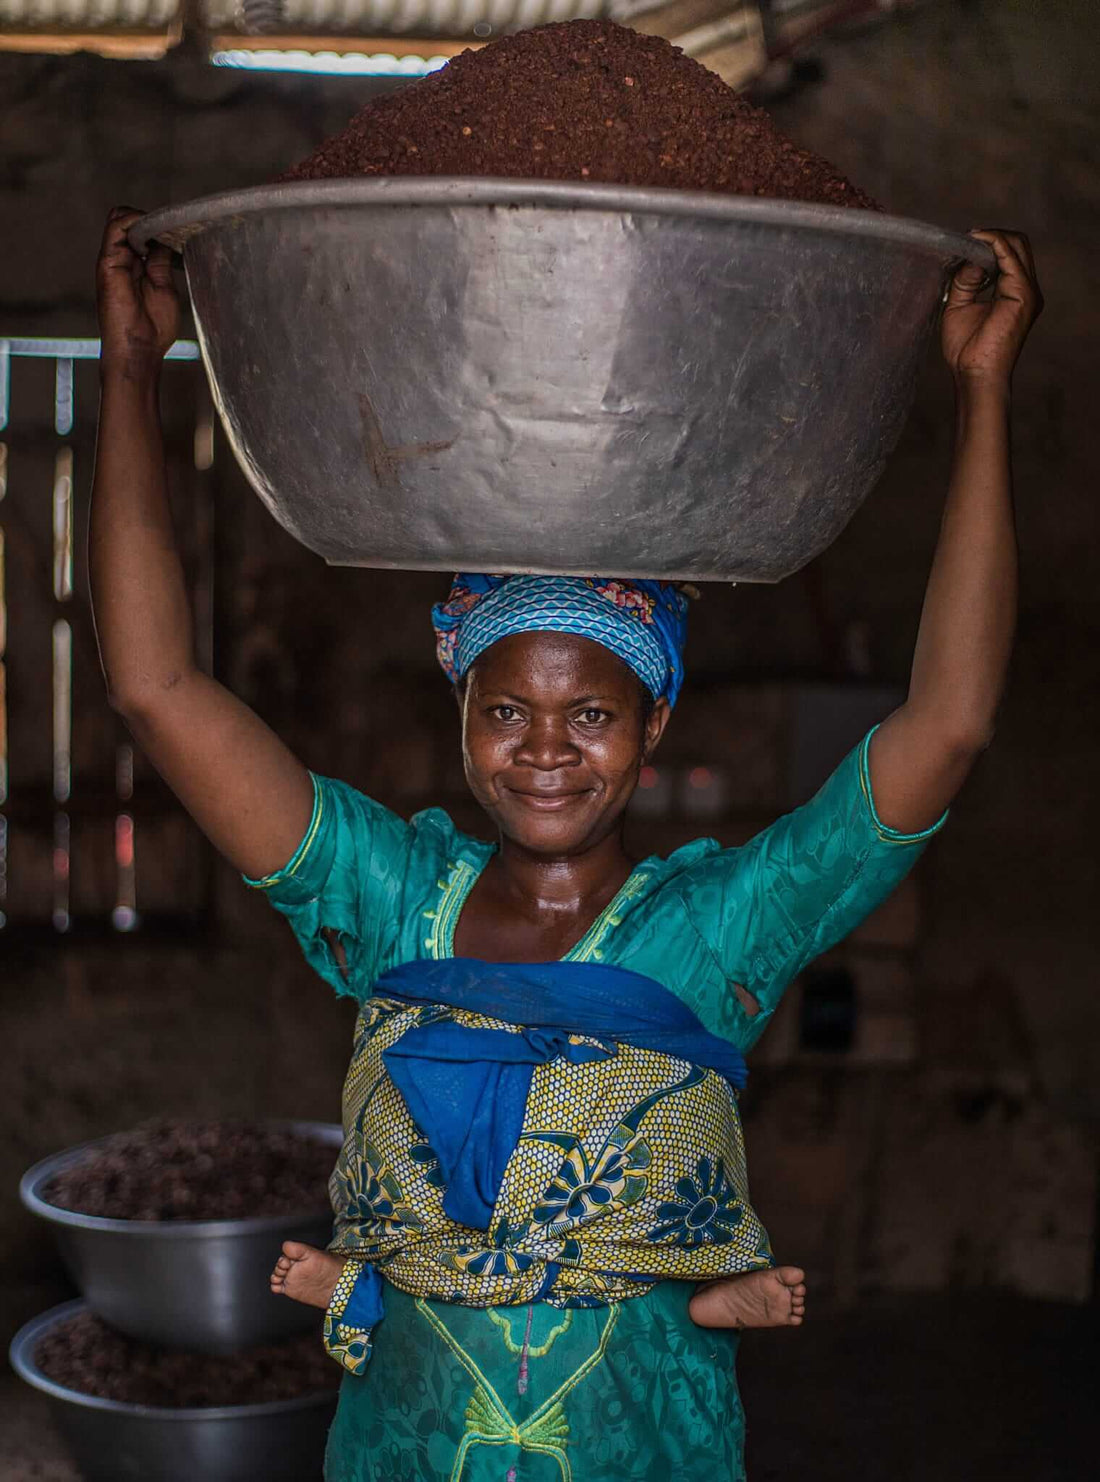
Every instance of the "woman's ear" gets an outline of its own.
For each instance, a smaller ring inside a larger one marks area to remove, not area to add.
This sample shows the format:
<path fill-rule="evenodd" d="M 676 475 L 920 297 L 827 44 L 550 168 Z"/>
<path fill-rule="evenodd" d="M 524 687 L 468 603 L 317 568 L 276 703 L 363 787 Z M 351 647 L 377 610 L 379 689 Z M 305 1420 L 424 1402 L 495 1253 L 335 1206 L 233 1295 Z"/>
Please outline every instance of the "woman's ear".
<path fill-rule="evenodd" d="M 661 698 L 655 702 L 646 720 L 642 762 L 647 764 L 657 748 L 671 715 L 671 709 L 666 698 Z"/>

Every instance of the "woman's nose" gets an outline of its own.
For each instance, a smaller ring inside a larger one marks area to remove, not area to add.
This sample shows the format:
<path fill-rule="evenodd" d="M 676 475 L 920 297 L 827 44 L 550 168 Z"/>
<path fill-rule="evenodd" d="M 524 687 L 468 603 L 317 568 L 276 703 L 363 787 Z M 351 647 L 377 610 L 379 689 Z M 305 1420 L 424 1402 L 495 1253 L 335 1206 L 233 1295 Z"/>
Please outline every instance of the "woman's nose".
<path fill-rule="evenodd" d="M 577 764 L 580 759 L 580 753 L 570 735 L 567 724 L 549 721 L 534 722 L 527 727 L 514 756 L 514 764 L 549 771 Z"/>

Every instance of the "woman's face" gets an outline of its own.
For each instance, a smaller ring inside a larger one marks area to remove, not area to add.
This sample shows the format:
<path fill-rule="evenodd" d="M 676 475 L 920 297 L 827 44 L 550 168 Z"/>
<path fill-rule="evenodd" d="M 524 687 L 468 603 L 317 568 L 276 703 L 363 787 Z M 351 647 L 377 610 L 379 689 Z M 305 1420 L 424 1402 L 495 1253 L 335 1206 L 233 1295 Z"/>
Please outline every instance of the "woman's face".
<path fill-rule="evenodd" d="M 615 831 L 637 783 L 639 772 L 659 741 L 670 713 L 666 700 L 657 701 L 646 716 L 646 696 L 640 681 L 624 663 L 603 646 L 579 636 L 540 632 L 510 635 L 489 647 L 470 668 L 460 699 L 463 717 L 463 747 L 466 776 L 474 795 L 505 837 L 535 853 L 559 856 L 582 853 Z"/>

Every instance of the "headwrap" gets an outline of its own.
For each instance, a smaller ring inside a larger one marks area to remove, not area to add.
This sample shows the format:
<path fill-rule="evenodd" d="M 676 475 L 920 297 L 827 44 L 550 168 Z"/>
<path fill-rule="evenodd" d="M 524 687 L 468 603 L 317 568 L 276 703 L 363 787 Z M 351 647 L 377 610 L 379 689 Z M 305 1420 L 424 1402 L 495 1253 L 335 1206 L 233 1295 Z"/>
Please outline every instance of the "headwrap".
<path fill-rule="evenodd" d="M 687 599 L 680 587 L 672 582 L 585 577 L 513 575 L 499 576 L 463 573 L 456 575 L 448 600 L 431 609 L 439 662 L 454 684 L 461 679 L 480 654 L 495 642 L 514 633 L 540 631 L 574 634 L 601 644 L 627 664 L 656 699 L 664 698 L 674 705 L 684 680 L 682 652 L 686 636 Z"/>

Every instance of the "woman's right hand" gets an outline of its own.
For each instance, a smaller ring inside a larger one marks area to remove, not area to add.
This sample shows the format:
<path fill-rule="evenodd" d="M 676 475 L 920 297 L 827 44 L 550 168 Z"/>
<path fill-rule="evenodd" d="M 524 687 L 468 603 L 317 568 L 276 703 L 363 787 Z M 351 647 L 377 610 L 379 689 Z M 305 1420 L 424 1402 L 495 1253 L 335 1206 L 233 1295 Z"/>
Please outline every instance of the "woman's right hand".
<path fill-rule="evenodd" d="M 142 259 L 128 243 L 127 232 L 143 213 L 128 207 L 116 207 L 108 217 L 97 265 L 97 299 L 101 338 L 101 373 L 120 372 L 125 380 L 138 381 L 154 378 L 168 349 L 178 336 L 181 317 L 180 301 L 173 282 L 170 249 L 161 243 L 152 243 L 147 257 Z"/>

